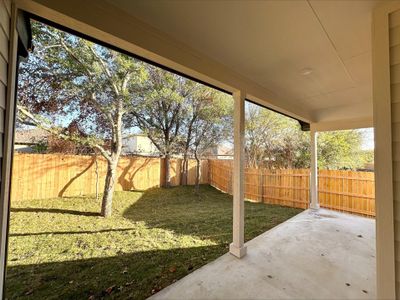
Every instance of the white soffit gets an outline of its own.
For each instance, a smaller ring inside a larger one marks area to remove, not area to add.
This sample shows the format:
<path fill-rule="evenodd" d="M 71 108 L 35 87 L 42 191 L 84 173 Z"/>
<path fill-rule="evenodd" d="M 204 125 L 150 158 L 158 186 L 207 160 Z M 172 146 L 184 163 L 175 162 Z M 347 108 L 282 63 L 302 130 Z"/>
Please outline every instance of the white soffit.
<path fill-rule="evenodd" d="M 113 0 L 108 2 L 179 41 L 213 59 L 271 91 L 279 97 L 301 106 L 312 114 L 316 121 L 328 121 L 352 118 L 372 117 L 371 32 L 372 9 L 381 1 L 307 1 L 303 0 L 281 1 L 172 1 L 165 0 L 148 1 Z"/>

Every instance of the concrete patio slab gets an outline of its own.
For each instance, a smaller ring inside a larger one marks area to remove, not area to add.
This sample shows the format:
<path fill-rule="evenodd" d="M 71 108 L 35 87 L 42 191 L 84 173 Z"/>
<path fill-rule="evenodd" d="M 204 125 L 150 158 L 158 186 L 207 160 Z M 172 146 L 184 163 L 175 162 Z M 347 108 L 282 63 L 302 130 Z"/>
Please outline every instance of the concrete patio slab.
<path fill-rule="evenodd" d="M 213 262 L 197 270 L 151 297 L 152 300 L 161 299 L 372 299 L 376 298 L 375 251 L 375 221 L 372 219 L 321 209 L 317 211 L 307 210 L 287 221 L 253 239 L 247 243 L 248 254 L 243 259 L 238 259 L 230 254 L 225 254 Z"/>

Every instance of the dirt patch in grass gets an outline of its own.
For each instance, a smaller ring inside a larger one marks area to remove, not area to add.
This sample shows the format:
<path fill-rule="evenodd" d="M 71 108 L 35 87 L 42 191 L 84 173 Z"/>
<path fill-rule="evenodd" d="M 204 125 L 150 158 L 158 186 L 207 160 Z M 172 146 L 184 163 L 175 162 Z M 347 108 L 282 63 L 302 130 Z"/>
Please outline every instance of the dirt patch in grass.
<path fill-rule="evenodd" d="M 209 186 L 201 186 L 200 196 L 195 195 L 192 187 L 179 187 L 168 189 L 154 189 L 144 192 L 116 192 L 113 205 L 113 215 L 106 219 L 99 216 L 100 203 L 92 197 L 63 198 L 18 202 L 12 203 L 10 226 L 8 264 L 6 287 L 6 298 L 11 299 L 27 298 L 36 299 L 124 299 L 129 298 L 144 299 L 227 252 L 232 238 L 232 197 Z M 245 239 L 249 240 L 293 216 L 302 210 L 258 203 L 245 202 Z"/>

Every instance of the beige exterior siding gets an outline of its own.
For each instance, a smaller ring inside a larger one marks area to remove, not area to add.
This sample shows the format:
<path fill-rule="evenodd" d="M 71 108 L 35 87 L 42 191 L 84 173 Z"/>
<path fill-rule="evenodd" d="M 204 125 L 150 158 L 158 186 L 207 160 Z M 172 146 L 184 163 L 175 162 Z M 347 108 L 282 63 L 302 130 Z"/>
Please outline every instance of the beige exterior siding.
<path fill-rule="evenodd" d="M 12 56 L 10 52 L 11 24 L 11 0 L 0 0 L 0 167 L 2 170 L 2 174 L 9 174 L 9 172 L 5 172 L 5 166 L 7 166 L 7 170 L 10 169 L 10 159 L 8 159 L 8 163 L 4 163 L 3 156 L 6 151 L 3 149 L 6 144 L 4 141 L 5 125 L 6 119 L 7 95 L 11 95 L 13 93 L 10 89 L 10 83 L 8 83 L 9 73 L 9 67 L 8 67 L 11 57 L 15 57 L 15 55 Z M 8 208 L 8 197 L 9 189 L 5 188 L 7 185 L 7 180 L 3 180 L 3 176 L 0 175 L 1 188 L 0 192 L 1 196 L 0 207 L 0 254 L 4 254 L 0 257 L 0 298 L 3 298 L 3 292 L 4 284 L 3 280 L 5 275 L 5 265 L 6 237 L 7 220 Z M 10 130 L 8 135 L 12 134 Z"/>
<path fill-rule="evenodd" d="M 10 23 L 11 5 L 11 1 L 4 0 L 0 0 L 0 147 L 0 160 L 3 155 L 3 151 L 2 147 L 3 143 L 3 139 L 5 116 L 4 112 L 6 104 L 7 83 L 7 79 L 9 52 Z M 0 161 L 0 167 L 1 165 L 1 159 Z"/>
<path fill-rule="evenodd" d="M 1 0 L 0 13 L 0 19 L 1 29 L 8 38 L 10 34 L 10 13 L 11 9 L 10 2 L 7 2 L 3 0 Z"/>
<path fill-rule="evenodd" d="M 399 10 L 389 14 L 389 34 L 390 56 L 391 105 L 392 137 L 393 175 L 394 208 L 395 230 L 395 252 L 396 266 L 395 270 L 396 276 L 396 294 L 400 296 L 400 10 Z"/>

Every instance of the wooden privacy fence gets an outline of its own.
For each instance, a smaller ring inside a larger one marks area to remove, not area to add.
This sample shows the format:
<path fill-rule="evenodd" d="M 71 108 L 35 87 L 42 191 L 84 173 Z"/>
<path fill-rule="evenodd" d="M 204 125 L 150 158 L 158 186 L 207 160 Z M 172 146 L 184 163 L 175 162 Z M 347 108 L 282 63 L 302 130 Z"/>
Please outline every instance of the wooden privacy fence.
<path fill-rule="evenodd" d="M 319 170 L 318 179 L 319 200 L 322 207 L 364 215 L 371 216 L 375 216 L 375 191 L 374 172 L 368 172 L 345 171 L 337 170 Z"/>
<path fill-rule="evenodd" d="M 344 171 L 328 170 L 320 170 L 318 182 L 319 190 L 319 199 L 321 207 L 347 212 L 369 216 L 375 216 L 374 181 L 374 172 L 368 172 Z M 274 204 L 302 208 L 308 208 L 310 194 L 310 170 L 306 169 L 272 170 L 247 168 L 245 171 L 245 198 L 251 200 Z M 232 173 L 233 165 L 231 160 L 209 160 L 209 179 L 211 185 L 225 192 L 232 194 Z"/>
<path fill-rule="evenodd" d="M 13 164 L 11 199 L 16 201 L 88 195 L 96 193 L 96 178 L 98 178 L 98 190 L 102 193 L 106 171 L 106 161 L 101 157 L 70 155 L 42 154 L 25 154 L 15 153 Z M 250 200 L 299 208 L 308 208 L 310 193 L 310 171 L 306 169 L 272 170 L 248 168 L 245 171 L 245 198 Z M 374 181 L 374 172 L 337 171 L 333 170 L 319 170 L 319 200 L 322 207 L 347 212 L 370 216 L 375 216 Z M 163 159 L 137 156 L 121 157 L 118 167 L 118 178 L 115 191 L 144 190 L 162 185 L 164 176 Z M 201 183 L 211 185 L 225 192 L 232 194 L 232 175 L 233 165 L 231 160 L 202 160 Z M 180 183 L 182 160 L 173 158 L 170 165 L 171 183 L 174 187 Z M 195 184 L 195 160 L 189 160 L 188 184 Z"/>
<path fill-rule="evenodd" d="M 99 192 L 102 192 L 107 168 L 106 161 L 101 157 L 97 157 L 97 173 L 96 170 L 96 159 L 91 156 L 65 155 L 49 154 L 25 154 L 15 153 L 13 162 L 12 183 L 11 197 L 12 201 L 18 201 L 34 199 L 43 199 L 59 197 L 66 197 L 79 196 L 93 194 L 96 192 L 96 178 L 99 177 Z M 163 159 L 159 158 L 154 158 L 134 156 L 130 157 L 122 157 L 118 165 L 118 178 L 115 191 L 140 190 L 145 190 L 154 187 L 158 187 L 162 183 L 163 173 Z M 170 165 L 171 185 L 179 185 L 182 164 L 180 159 L 172 159 Z M 188 184 L 195 184 L 195 168 L 196 164 L 194 160 L 189 160 Z M 208 160 L 202 161 L 202 170 L 201 183 L 208 183 Z"/>

